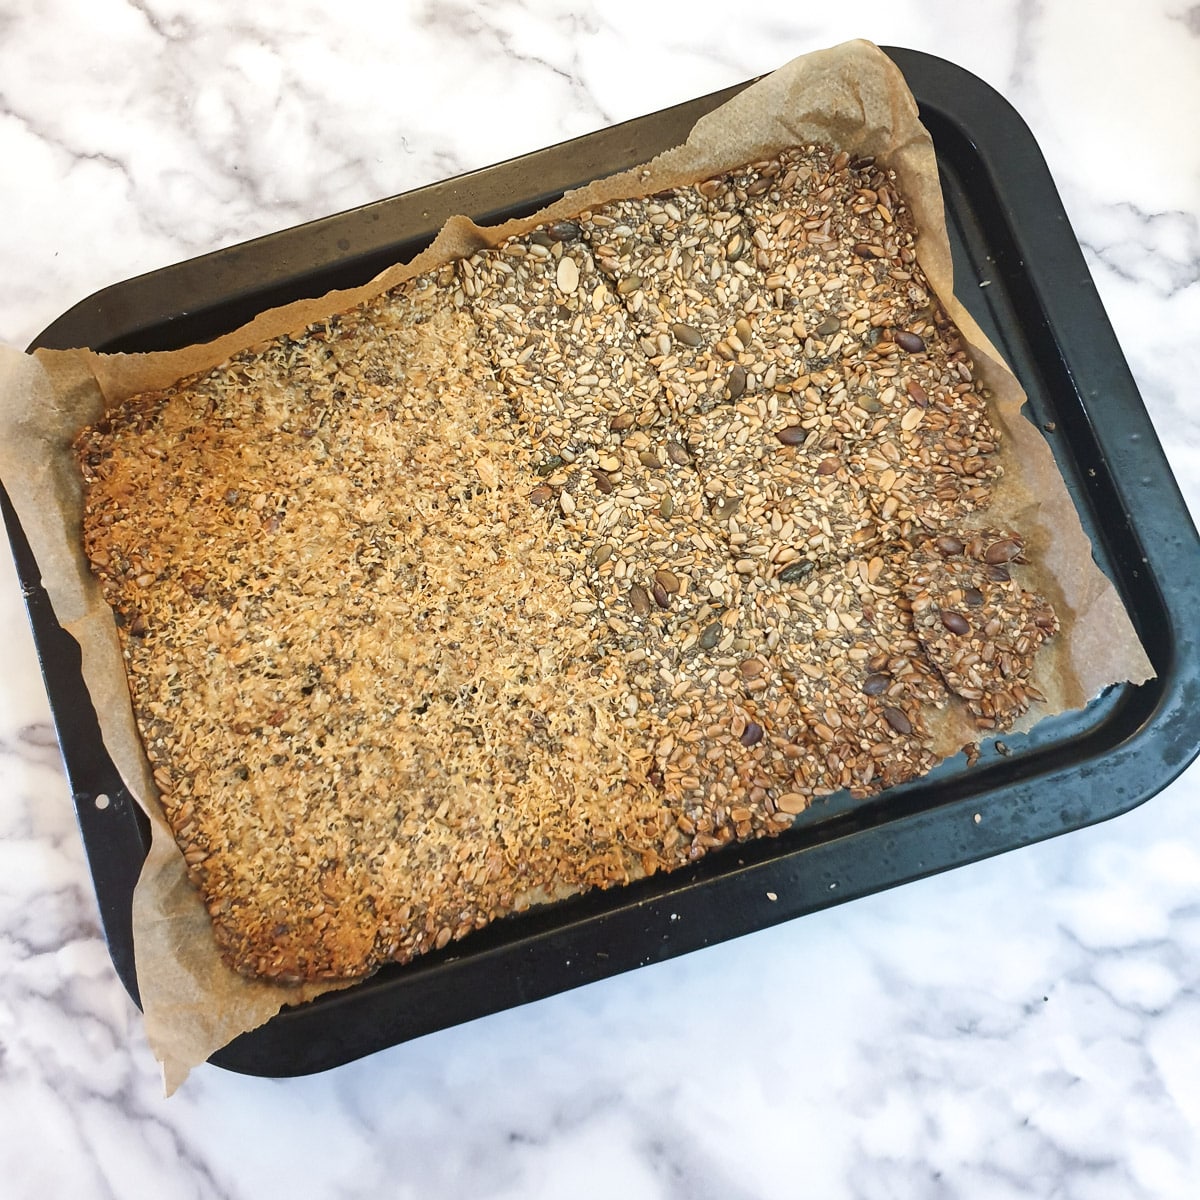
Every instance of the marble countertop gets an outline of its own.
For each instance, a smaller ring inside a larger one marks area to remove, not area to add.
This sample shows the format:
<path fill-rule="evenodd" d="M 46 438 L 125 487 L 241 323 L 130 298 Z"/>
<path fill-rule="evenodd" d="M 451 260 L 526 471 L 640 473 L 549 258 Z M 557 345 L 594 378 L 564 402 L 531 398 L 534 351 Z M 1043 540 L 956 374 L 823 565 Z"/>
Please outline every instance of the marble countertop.
<path fill-rule="evenodd" d="M 320 1076 L 275 1082 L 200 1068 L 171 1100 L 106 951 L 12 564 L 0 553 L 0 625 L 9 647 L 0 681 L 0 1180 L 10 1197 L 253 1197 L 281 1189 L 298 1196 L 736 1198 L 780 1197 L 1191 1198 L 1200 1170 L 1200 768 L 1119 820 L 409 1043 Z M 22 346 L 62 311 L 101 286 L 231 243 L 374 200 L 744 80 L 806 51 L 855 37 L 932 52 L 979 74 L 1017 106 L 1041 144 L 1120 340 L 1193 515 L 1200 510 L 1200 405 L 1183 383 L 1200 319 L 1200 6 L 1177 0 L 864 3 L 817 12 L 775 0 L 748 8 L 697 0 L 688 5 L 492 0 L 257 6 L 165 0 L 0 0 L 0 341 Z"/>

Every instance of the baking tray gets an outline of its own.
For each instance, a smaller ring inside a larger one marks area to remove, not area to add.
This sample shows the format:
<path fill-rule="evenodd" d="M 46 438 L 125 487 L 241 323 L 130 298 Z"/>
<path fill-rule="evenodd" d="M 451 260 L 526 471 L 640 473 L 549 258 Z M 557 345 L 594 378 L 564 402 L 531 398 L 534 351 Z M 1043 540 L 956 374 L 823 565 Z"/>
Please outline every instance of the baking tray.
<path fill-rule="evenodd" d="M 960 298 L 1006 357 L 1029 394 L 1028 417 L 1043 426 L 1102 567 L 1122 596 L 1159 676 L 1148 685 L 1111 687 L 1085 710 L 1048 719 L 1027 735 L 986 742 L 976 766 L 957 756 L 923 779 L 859 803 L 839 794 L 807 811 L 785 835 L 716 852 L 690 868 L 510 917 L 409 965 L 387 967 L 363 984 L 282 1013 L 213 1055 L 214 1064 L 253 1075 L 288 1076 L 326 1069 L 399 1042 L 1113 817 L 1145 801 L 1184 769 L 1200 745 L 1200 691 L 1195 613 L 1200 612 L 1200 543 L 1082 258 L 1052 180 L 1030 131 L 999 93 L 955 65 L 915 51 L 887 49 L 913 90 L 937 150 Z M 567 189 L 642 162 L 682 140 L 697 119 L 741 90 L 733 88 L 542 151 L 145 275 L 103 290 L 68 311 L 37 338 L 33 346 L 133 352 L 176 348 L 233 330 L 264 309 L 364 282 L 427 245 L 447 216 L 462 212 L 485 224 L 536 211 Z M 130 897 L 148 845 L 147 825 L 104 752 L 94 712 L 84 696 L 77 645 L 57 624 L 8 497 L 0 494 L 114 965 L 135 1000 Z"/>

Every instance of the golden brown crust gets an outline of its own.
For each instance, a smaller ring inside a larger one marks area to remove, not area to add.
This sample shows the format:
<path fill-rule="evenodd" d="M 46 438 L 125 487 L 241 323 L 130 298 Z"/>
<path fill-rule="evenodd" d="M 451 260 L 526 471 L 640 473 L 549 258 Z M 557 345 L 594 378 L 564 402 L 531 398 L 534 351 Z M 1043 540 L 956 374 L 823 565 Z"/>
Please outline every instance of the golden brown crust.
<path fill-rule="evenodd" d="M 923 285 L 903 204 L 888 174 L 816 146 L 663 197 L 619 203 L 481 253 L 296 335 L 256 347 L 203 376 L 123 404 L 76 445 L 87 485 L 85 546 L 119 622 L 136 714 L 166 812 L 229 960 L 241 972 L 282 980 L 355 977 L 446 943 L 528 904 L 678 866 L 725 842 L 780 832 L 815 798 L 844 787 L 863 796 L 932 766 L 924 714 L 958 694 L 984 729 L 1005 728 L 1030 702 L 1029 663 L 1055 622 L 1046 603 L 999 578 L 1022 550 L 1017 533 L 972 534 L 986 523 L 997 440 L 957 335 Z M 930 621 L 979 593 L 978 621 Z"/>

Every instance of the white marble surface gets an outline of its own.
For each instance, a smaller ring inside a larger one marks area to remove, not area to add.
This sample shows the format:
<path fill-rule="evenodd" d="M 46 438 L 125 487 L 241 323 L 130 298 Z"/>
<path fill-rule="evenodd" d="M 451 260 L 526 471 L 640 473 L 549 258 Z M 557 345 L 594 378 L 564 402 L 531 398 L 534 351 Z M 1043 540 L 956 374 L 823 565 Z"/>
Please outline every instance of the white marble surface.
<path fill-rule="evenodd" d="M 1194 768 L 1151 802 L 1118 821 L 390 1050 L 318 1078 L 266 1082 L 202 1068 L 167 1102 L 138 1020 L 109 963 L 8 555 L 0 553 L 0 625 L 7 645 L 0 706 L 0 1194 L 17 1197 L 377 1196 L 717 1198 L 782 1197 L 1181 1198 L 1200 1195 L 1200 773 Z M 1192 512 L 1200 511 L 1200 409 L 1185 367 L 1200 326 L 1200 7 L 1185 0 L 1000 0 L 838 5 L 692 3 L 484 0 L 254 6 L 219 0 L 0 0 L 0 339 L 20 346 L 71 304 L 104 284 L 233 242 L 403 190 L 742 80 L 802 52 L 854 36 L 931 51 L 978 73 L 1015 103 L 1038 136 Z"/>

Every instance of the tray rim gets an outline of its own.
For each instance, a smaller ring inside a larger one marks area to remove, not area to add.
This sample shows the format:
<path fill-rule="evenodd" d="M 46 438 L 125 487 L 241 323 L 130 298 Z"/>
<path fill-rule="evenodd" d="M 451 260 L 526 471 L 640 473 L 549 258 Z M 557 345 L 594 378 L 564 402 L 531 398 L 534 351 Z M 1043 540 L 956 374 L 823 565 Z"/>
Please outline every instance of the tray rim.
<path fill-rule="evenodd" d="M 1198 544 L 1196 534 L 1132 378 L 1129 373 L 1062 208 L 1056 189 L 1029 129 L 1001 95 L 962 68 L 920 52 L 883 47 L 907 74 L 921 77 L 909 82 L 919 97 L 933 93 L 935 100 L 922 100 L 922 111 L 941 112 L 978 151 L 979 143 L 1003 142 L 1006 159 L 1019 158 L 1024 166 L 1023 195 L 1053 199 L 1055 221 L 1045 222 L 1052 227 L 1062 222 L 1052 238 L 1038 222 L 1023 222 L 1021 204 L 1009 205 L 1005 215 L 1015 242 L 1023 251 L 1023 263 L 1041 307 L 1061 321 L 1073 339 L 1095 342 L 1097 331 L 1110 340 L 1117 364 L 1110 353 L 1101 379 L 1090 377 L 1087 364 L 1070 363 L 1079 378 L 1079 390 L 1090 398 L 1083 410 L 1103 459 L 1094 475 L 1097 489 L 1116 494 L 1126 512 L 1137 512 L 1143 519 L 1135 528 L 1148 524 L 1157 530 L 1163 526 L 1162 512 L 1158 521 L 1150 521 L 1149 498 L 1136 488 L 1122 485 L 1122 480 L 1141 478 L 1149 469 L 1164 485 L 1152 503 L 1169 511 L 1172 519 L 1184 518 L 1170 553 L 1162 538 L 1142 538 L 1144 570 L 1159 592 L 1162 609 L 1170 616 L 1178 617 L 1177 605 L 1168 603 L 1177 592 L 1162 586 L 1163 580 L 1179 585 L 1191 582 L 1186 577 L 1187 555 L 1178 552 L 1185 542 L 1194 563 Z M 755 915 L 745 927 L 710 938 L 701 934 L 690 939 L 677 936 L 663 953 L 652 953 L 643 961 L 653 961 L 789 919 L 808 912 L 973 861 L 1110 818 L 1140 804 L 1182 772 L 1200 747 L 1195 728 L 1200 721 L 1186 718 L 1200 709 L 1192 695 L 1190 713 L 1184 703 L 1189 676 L 1194 694 L 1199 656 L 1195 637 L 1180 632 L 1178 619 L 1172 622 L 1174 651 L 1155 684 L 1157 695 L 1153 705 L 1121 745 L 1105 752 L 1120 759 L 1119 767 L 1126 770 L 1151 732 L 1165 721 L 1180 723 L 1184 733 L 1182 752 L 1151 779 L 1142 780 L 1139 788 L 1105 811 L 1008 845 L 1003 838 L 988 840 L 973 830 L 971 851 L 936 863 L 916 859 L 923 869 L 913 872 L 898 871 L 886 877 L 855 878 L 840 860 L 855 840 L 855 829 L 785 856 L 789 862 L 803 860 L 803 871 L 833 883 L 824 896 L 807 893 L 805 901 L 763 906 L 763 868 L 777 867 L 781 859 L 775 855 L 759 863 L 752 848 L 744 847 L 736 869 L 727 860 L 714 878 L 669 876 L 678 884 L 665 896 L 647 896 L 637 885 L 623 890 L 623 900 L 598 917 L 584 905 L 564 917 L 561 905 L 552 921 L 532 923 L 532 933 L 523 941 L 525 958 L 572 954 L 583 959 L 578 938 L 569 937 L 585 925 L 642 924 L 657 929 L 665 920 L 687 925 L 702 924 L 705 904 L 711 904 L 710 887 L 720 884 L 727 892 L 732 888 Z M 301 238 L 318 227 L 332 228 L 367 211 L 437 191 L 452 198 L 461 197 L 464 182 L 488 177 L 499 171 L 561 151 L 565 147 L 585 147 L 617 131 L 627 132 L 663 116 L 656 112 L 629 122 L 450 180 L 299 226 L 115 284 L 92 295 L 71 308 L 42 332 L 30 348 L 55 342 L 72 324 L 85 318 L 114 317 L 130 310 L 122 303 L 122 293 L 135 292 L 149 280 L 159 280 L 185 269 L 204 269 L 231 255 L 244 266 L 250 249 L 272 252 L 283 238 Z M 262 1029 L 242 1036 L 213 1056 L 212 1062 L 244 1073 L 283 1075 L 323 1069 L 410 1037 L 510 1006 L 507 1002 L 463 1012 L 450 1005 L 443 1014 L 447 1018 L 419 1030 L 406 1029 L 401 1021 L 400 1036 L 315 1066 L 301 1066 L 293 1071 L 277 1061 L 271 1070 L 262 1070 L 263 1059 L 280 1058 L 289 1036 L 279 1037 L 279 1030 L 294 1026 L 311 1026 L 313 1015 L 350 1005 L 352 1012 L 367 985 L 325 997 L 316 1004 L 285 1011 Z M 449 987 L 470 990 L 477 985 L 478 967 L 510 953 L 513 946 L 501 945 L 472 954 L 436 959 L 406 968 L 408 978 L 439 971 Z M 903 846 L 928 847 L 929 822 L 944 821 L 946 808 L 955 806 L 953 799 L 940 807 L 902 815 L 886 823 L 887 830 L 897 843 L 897 857 L 903 857 Z M 119 925 L 121 914 L 108 911 L 101 893 L 99 868 L 93 857 L 94 838 L 89 840 L 86 821 L 93 816 L 95 787 L 75 787 L 75 774 L 68 763 L 74 798 L 108 934 L 110 920 Z M 640 962 L 606 963 L 583 972 L 578 969 L 560 984 L 516 998 L 515 1002 L 550 994 L 636 966 Z M 1078 773 L 1079 763 L 1073 762 L 1060 770 L 1042 772 L 1024 786 L 1033 790 L 1057 786 Z M 689 127 L 695 110 L 709 103 L 710 108 L 745 87 L 748 82 L 663 111 L 676 114 L 687 110 Z M 24 573 L 21 573 L 44 674 L 48 669 L 37 627 L 45 622 L 47 611 L 40 610 Z M 983 137 L 962 114 L 967 101 L 988 107 L 987 119 L 999 126 L 986 130 Z M 123 970 L 113 946 L 115 936 L 109 938 L 110 952 L 127 988 L 136 1000 L 136 981 L 132 976 L 131 954 Z M 1120 440 L 1106 436 L 1112 417 L 1136 427 L 1137 438 Z M 964 798 L 954 813 L 955 820 L 973 818 L 974 794 Z M 1062 279 L 1075 280 L 1070 305 L 1064 305 Z M 939 109 L 935 98 L 954 100 L 954 114 Z M 118 806 L 121 801 L 119 780 L 110 792 Z M 56 707 L 56 724 L 63 742 L 67 740 Z M 6 521 L 14 517 L 4 496 Z M 1000 196 L 1011 197 L 1011 189 L 995 189 Z M 1196 584 L 1191 584 L 1193 598 L 1200 598 Z M 1052 320 L 1051 327 L 1057 332 L 1060 326 Z M 1006 790 L 1013 793 L 1015 785 L 1007 784 Z"/>

